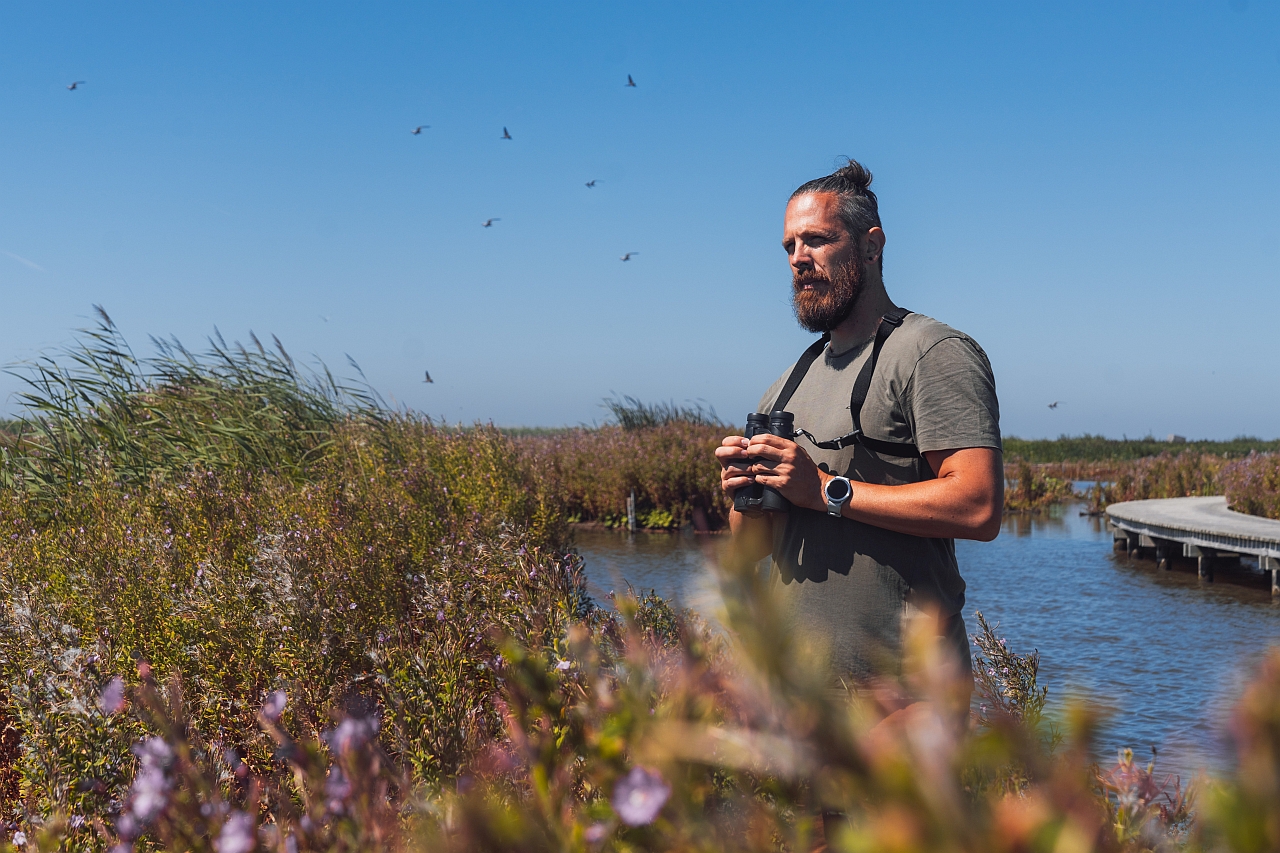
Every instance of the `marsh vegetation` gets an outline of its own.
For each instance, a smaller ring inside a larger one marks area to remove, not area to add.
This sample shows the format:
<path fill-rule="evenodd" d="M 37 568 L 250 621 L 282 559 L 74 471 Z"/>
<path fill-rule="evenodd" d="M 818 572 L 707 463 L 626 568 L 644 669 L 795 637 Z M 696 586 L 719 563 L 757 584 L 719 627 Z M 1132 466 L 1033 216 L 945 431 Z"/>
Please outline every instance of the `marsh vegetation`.
<path fill-rule="evenodd" d="M 711 449 L 724 428 L 677 411 L 648 411 L 652 421 L 514 439 L 493 428 L 453 429 L 384 406 L 374 393 L 298 367 L 281 346 L 212 344 L 199 354 L 167 341 L 149 359 L 135 356 L 105 316 L 74 348 L 31 367 L 26 421 L 5 441 L 0 517 L 0 792 L 11 846 L 44 850 L 494 850 L 809 850 L 826 813 L 832 850 L 1262 850 L 1280 845 L 1276 780 L 1280 778 L 1280 658 L 1273 657 L 1246 693 L 1237 716 L 1238 770 L 1188 789 L 1130 754 L 1105 771 L 1091 761 L 1096 719 L 1082 707 L 1054 707 L 1037 682 L 1036 656 L 1018 654 L 985 624 L 978 640 L 979 694 L 972 730 L 955 728 L 940 712 L 964 685 L 921 636 L 914 688 L 935 702 L 897 713 L 871 695 L 833 698 L 814 641 L 787 633 L 754 572 L 719 574 L 728 633 L 717 633 L 656 597 L 621 597 L 606 611 L 587 598 L 568 520 L 607 517 L 632 489 L 673 524 L 724 521 Z M 1196 467 L 1184 459 L 1150 480 L 1190 484 Z"/>

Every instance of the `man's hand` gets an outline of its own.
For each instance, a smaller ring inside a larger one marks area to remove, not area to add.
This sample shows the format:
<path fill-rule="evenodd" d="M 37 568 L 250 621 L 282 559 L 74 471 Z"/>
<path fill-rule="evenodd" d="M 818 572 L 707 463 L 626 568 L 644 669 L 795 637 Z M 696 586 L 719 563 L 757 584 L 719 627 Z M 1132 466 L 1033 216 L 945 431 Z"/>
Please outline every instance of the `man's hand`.
<path fill-rule="evenodd" d="M 826 512 L 827 506 L 823 491 L 827 477 L 816 465 L 806 451 L 792 441 L 768 434 L 760 434 L 752 438 L 747 446 L 746 455 L 757 458 L 758 462 L 749 468 L 756 482 L 776 489 L 795 506 Z"/>
<path fill-rule="evenodd" d="M 721 446 L 715 449 L 715 456 L 722 467 L 721 480 L 722 489 L 729 498 L 733 497 L 735 491 L 754 482 L 754 477 L 750 472 L 749 454 L 745 451 L 749 444 L 748 439 L 742 436 L 730 436 L 723 439 Z"/>

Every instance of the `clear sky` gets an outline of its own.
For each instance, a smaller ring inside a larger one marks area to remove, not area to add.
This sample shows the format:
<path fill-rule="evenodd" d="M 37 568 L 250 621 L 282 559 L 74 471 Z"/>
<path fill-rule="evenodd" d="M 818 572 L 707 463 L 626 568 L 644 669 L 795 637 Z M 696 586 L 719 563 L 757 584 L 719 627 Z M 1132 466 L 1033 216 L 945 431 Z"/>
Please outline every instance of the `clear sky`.
<path fill-rule="evenodd" d="M 652 400 L 703 400 L 736 423 L 811 338 L 793 320 L 780 224 L 788 192 L 849 154 L 872 168 L 887 236 L 885 279 L 894 300 L 972 334 L 992 357 L 1007 435 L 1280 436 L 1280 10 L 1276 2 L 932 3 L 333 4 L 311 3 L 0 3 L 0 361 L 17 362 L 68 341 L 100 302 L 141 352 L 152 334 L 200 345 L 216 326 L 229 340 L 277 334 L 298 360 L 323 359 L 341 374 L 350 353 L 385 397 L 436 417 L 511 425 L 562 425 L 602 420 L 601 400 L 612 392 Z M 20 387 L 3 376 L 0 397 Z"/>

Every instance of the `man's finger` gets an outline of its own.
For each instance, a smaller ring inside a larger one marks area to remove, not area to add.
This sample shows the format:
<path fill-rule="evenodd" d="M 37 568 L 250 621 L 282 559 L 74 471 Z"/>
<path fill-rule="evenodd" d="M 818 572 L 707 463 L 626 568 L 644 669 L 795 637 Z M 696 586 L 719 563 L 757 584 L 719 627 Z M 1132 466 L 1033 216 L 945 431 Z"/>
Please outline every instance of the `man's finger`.
<path fill-rule="evenodd" d="M 743 436 L 728 436 L 722 440 L 722 446 L 727 447 L 745 447 L 749 444 L 748 439 Z"/>
<path fill-rule="evenodd" d="M 729 465 L 736 461 L 742 462 L 750 458 L 745 450 L 738 448 L 721 447 L 715 449 L 715 458 L 724 466 Z"/>
<path fill-rule="evenodd" d="M 794 450 L 790 447 L 784 447 L 780 448 L 772 445 L 758 444 L 753 444 L 749 452 L 744 454 L 750 457 L 775 462 L 783 461 L 794 456 Z"/>
<path fill-rule="evenodd" d="M 749 442 L 754 452 L 755 446 L 764 445 L 781 448 L 791 447 L 795 445 L 794 441 L 765 433 L 754 435 Z"/>

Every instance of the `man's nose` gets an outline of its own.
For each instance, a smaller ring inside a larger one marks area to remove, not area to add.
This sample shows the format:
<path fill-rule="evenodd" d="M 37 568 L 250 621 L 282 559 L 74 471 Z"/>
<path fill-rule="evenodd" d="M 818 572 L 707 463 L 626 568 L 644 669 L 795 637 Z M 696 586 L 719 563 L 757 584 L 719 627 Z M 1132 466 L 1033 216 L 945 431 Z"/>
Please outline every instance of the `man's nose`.
<path fill-rule="evenodd" d="M 813 263 L 809 250 L 801 243 L 797 243 L 792 251 L 790 261 L 792 267 L 797 270 L 812 267 Z"/>

